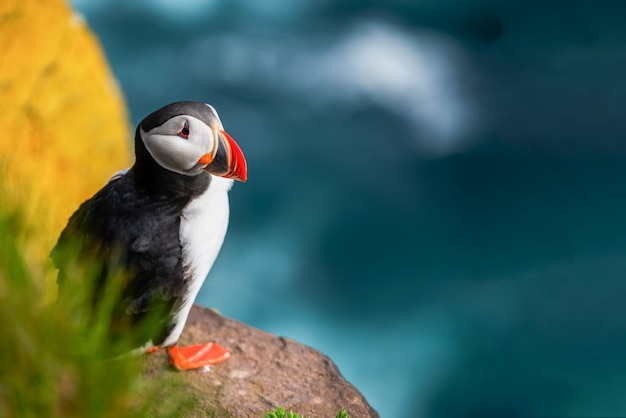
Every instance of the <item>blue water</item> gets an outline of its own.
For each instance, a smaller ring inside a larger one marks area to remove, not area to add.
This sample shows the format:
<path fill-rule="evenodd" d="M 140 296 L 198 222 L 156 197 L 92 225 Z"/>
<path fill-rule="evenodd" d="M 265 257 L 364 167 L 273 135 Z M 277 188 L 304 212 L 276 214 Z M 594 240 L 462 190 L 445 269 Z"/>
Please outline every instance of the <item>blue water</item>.
<path fill-rule="evenodd" d="M 624 53 L 626 3 L 558 2 L 406 1 L 171 1 L 73 0 L 99 36 L 131 110 L 133 123 L 167 102 L 184 99 L 209 102 L 217 108 L 226 129 L 240 144 L 249 163 L 249 180 L 231 191 L 231 226 L 222 251 L 197 301 L 256 327 L 306 343 L 329 355 L 383 417 L 626 416 L 626 304 L 626 171 Z"/>

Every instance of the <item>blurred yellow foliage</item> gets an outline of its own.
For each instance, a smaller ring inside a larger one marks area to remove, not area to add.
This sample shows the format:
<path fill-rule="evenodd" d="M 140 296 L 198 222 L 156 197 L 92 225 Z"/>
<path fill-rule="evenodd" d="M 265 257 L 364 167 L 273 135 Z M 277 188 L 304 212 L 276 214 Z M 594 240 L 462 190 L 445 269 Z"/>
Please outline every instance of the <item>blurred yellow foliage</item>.
<path fill-rule="evenodd" d="M 129 166 L 131 162 L 131 132 L 123 99 L 97 41 L 80 16 L 74 13 L 64 0 L 2 0 L 0 4 L 0 128 L 0 166 L 5 210 L 19 210 L 27 229 L 21 244 L 28 263 L 44 263 L 67 219 L 80 203 L 97 191 L 115 171 Z M 54 284 L 53 278 L 41 279 L 47 284 Z"/>

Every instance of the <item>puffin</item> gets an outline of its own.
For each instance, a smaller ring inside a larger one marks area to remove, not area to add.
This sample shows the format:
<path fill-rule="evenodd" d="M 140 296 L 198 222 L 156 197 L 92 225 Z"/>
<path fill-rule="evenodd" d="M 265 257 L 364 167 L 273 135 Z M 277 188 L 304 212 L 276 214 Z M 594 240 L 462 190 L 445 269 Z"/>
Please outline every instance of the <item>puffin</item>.
<path fill-rule="evenodd" d="M 91 303 L 96 305 L 113 282 L 117 285 L 111 316 L 111 324 L 127 324 L 130 333 L 149 315 L 156 315 L 158 325 L 140 340 L 135 351 L 146 353 L 163 348 L 168 352 L 170 364 L 180 370 L 196 369 L 221 362 L 231 357 L 227 350 L 215 342 L 179 347 L 178 342 L 194 301 L 220 250 L 226 234 L 229 220 L 229 206 L 228 193 L 234 181 L 247 182 L 247 164 L 241 148 L 225 130 L 215 108 L 205 102 L 179 101 L 167 105 L 146 116 L 137 126 L 134 139 L 135 161 L 131 168 L 118 172 L 93 196 L 81 204 L 69 219 L 50 255 L 59 273 L 57 279 L 60 300 L 63 296 L 68 280 L 90 280 Z M 96 273 L 77 278 L 77 265 L 91 266 Z"/>

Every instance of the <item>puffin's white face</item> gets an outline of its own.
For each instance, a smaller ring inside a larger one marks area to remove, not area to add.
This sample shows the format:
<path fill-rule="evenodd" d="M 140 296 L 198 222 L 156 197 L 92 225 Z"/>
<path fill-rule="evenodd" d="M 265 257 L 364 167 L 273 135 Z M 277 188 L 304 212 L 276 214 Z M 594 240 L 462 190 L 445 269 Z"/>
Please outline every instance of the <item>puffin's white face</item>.
<path fill-rule="evenodd" d="M 199 175 L 216 155 L 219 142 L 219 131 L 223 130 L 217 116 L 215 126 L 211 127 L 202 121 L 192 116 L 186 115 L 180 115 L 171 118 L 161 125 L 146 132 L 140 130 L 141 137 L 148 151 L 157 163 L 169 170 L 181 174 L 191 176 Z"/>
<path fill-rule="evenodd" d="M 214 175 L 245 182 L 247 178 L 247 165 L 241 149 L 232 137 L 224 131 L 219 116 L 212 106 L 198 102 L 182 101 L 169 104 L 147 116 L 139 125 L 139 138 L 135 141 L 141 141 L 153 160 L 165 169 L 185 176 L 198 176 L 204 171 Z"/>

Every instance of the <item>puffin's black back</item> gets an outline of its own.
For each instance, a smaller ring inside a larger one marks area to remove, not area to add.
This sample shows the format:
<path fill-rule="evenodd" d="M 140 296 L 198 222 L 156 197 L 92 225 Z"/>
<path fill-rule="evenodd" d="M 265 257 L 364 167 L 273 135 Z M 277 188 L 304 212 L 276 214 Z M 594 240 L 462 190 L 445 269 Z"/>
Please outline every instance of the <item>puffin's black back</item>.
<path fill-rule="evenodd" d="M 183 256 L 179 237 L 180 214 L 189 201 L 206 190 L 210 182 L 210 176 L 204 173 L 194 177 L 180 175 L 162 168 L 151 158 L 139 136 L 139 126 L 136 133 L 136 163 L 125 175 L 111 181 L 91 198 L 82 204 L 69 220 L 51 254 L 58 271 L 59 296 L 63 295 L 65 281 L 76 278 L 68 276 L 76 264 L 87 263 L 94 264 L 98 272 L 90 285 L 94 289 L 93 301 L 96 305 L 103 290 L 121 267 L 125 276 L 120 295 L 115 305 L 115 314 L 122 323 L 135 323 L 150 311 L 158 310 L 165 313 L 160 334 L 151 336 L 154 343 L 159 344 L 173 325 L 169 320 L 183 302 L 189 281 L 182 262 Z"/>

